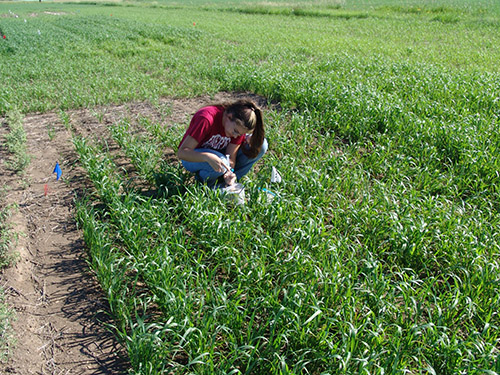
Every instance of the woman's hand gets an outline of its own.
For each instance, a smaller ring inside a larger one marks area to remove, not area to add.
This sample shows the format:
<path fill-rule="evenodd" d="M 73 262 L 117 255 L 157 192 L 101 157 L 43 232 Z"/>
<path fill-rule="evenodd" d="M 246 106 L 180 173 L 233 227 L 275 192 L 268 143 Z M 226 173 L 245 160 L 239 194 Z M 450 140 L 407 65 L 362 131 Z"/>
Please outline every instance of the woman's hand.
<path fill-rule="evenodd" d="M 223 176 L 225 182 L 228 186 L 232 185 L 236 182 L 237 178 L 236 176 L 224 162 L 223 160 L 216 155 L 212 154 L 208 153 L 210 154 L 207 154 L 207 161 L 209 164 L 215 171 L 220 172 L 225 172 Z"/>
<path fill-rule="evenodd" d="M 224 180 L 227 185 L 230 186 L 236 183 L 237 178 L 235 174 L 232 171 L 228 170 L 224 175 Z"/>
<path fill-rule="evenodd" d="M 206 160 L 213 170 L 217 172 L 224 172 L 229 169 L 228 168 L 222 160 L 222 159 L 217 156 L 217 155 L 211 153 L 207 153 L 205 154 L 207 159 L 208 160 Z"/>

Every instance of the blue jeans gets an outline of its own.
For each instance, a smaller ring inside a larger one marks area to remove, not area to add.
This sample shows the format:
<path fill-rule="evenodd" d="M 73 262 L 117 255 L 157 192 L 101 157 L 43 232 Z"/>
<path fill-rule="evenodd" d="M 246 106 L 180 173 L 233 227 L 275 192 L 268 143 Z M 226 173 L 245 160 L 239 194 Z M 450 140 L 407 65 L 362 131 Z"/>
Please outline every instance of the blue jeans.
<path fill-rule="evenodd" d="M 210 186 L 216 184 L 218 178 L 222 176 L 225 172 L 217 172 L 210 166 L 208 162 L 192 162 L 181 160 L 182 164 L 187 171 L 195 173 L 198 181 L 205 182 Z M 245 144 L 242 144 L 237 153 L 235 166 L 234 167 L 234 172 L 238 181 L 249 172 L 253 165 L 267 152 L 268 146 L 267 140 L 264 139 L 260 153 L 254 158 L 248 158 L 243 152 L 243 147 L 249 147 Z M 199 152 L 208 152 L 216 155 L 221 158 L 225 165 L 229 167 L 229 164 L 224 153 L 210 149 L 195 149 Z"/>

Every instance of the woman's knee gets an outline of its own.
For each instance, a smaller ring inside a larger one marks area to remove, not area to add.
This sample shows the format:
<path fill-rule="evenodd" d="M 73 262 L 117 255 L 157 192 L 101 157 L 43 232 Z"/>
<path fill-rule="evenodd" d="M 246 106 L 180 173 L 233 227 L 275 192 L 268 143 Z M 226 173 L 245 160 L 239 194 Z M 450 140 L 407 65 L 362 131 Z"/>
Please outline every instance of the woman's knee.
<path fill-rule="evenodd" d="M 254 160 L 258 160 L 263 157 L 266 152 L 267 152 L 268 148 L 268 143 L 266 139 L 264 139 L 264 140 L 258 155 L 256 156 Z"/>

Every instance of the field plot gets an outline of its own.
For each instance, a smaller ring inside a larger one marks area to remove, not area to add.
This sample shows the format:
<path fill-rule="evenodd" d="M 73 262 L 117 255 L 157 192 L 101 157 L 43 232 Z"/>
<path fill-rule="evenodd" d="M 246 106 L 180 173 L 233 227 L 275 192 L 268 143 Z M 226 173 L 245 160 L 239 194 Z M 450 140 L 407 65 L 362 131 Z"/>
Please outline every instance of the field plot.
<path fill-rule="evenodd" d="M 500 10 L 495 2 L 440 1 L 400 2 L 379 0 L 368 2 L 230 2 L 79 4 L 0 4 L 1 24 L 0 57 L 0 114 L 15 109 L 25 113 L 55 111 L 71 136 L 67 141 L 85 172 L 85 183 L 79 185 L 74 213 L 88 251 L 88 262 L 105 295 L 112 320 L 109 326 L 128 355 L 131 374 L 360 374 L 379 373 L 492 374 L 500 372 L 499 316 L 500 302 L 500 172 L 498 119 L 500 115 Z M 248 198 L 245 205 L 233 206 L 218 193 L 195 183 L 174 158 L 176 147 L 194 111 L 200 106 L 248 94 L 263 105 L 270 151 L 244 181 Z M 155 110 L 119 114 L 108 109 L 127 101 Z M 272 185 L 269 178 L 272 166 L 279 170 L 284 181 Z M 270 202 L 261 189 L 273 190 L 279 195 Z M 75 115 L 78 110 L 92 115 L 87 122 Z"/>

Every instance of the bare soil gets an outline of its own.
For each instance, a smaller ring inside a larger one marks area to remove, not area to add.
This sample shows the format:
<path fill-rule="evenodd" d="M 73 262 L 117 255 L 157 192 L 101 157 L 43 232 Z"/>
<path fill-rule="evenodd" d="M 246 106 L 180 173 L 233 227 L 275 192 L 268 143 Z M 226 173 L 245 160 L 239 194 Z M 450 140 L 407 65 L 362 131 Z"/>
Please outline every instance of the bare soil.
<path fill-rule="evenodd" d="M 0 364 L 0 374 L 52 374 L 90 374 L 126 374 L 129 368 L 125 351 L 106 327 L 109 317 L 107 313 L 108 306 L 94 276 L 88 267 L 85 245 L 74 219 L 74 199 L 90 185 L 78 163 L 71 139 L 71 132 L 63 123 L 58 112 L 41 114 L 29 114 L 24 117 L 23 125 L 26 132 L 28 153 L 33 157 L 23 177 L 6 169 L 4 162 L 9 158 L 6 148 L 2 145 L 6 131 L 5 119 L 0 118 L 0 185 L 8 191 L 3 198 L 3 204 L 17 204 L 9 221 L 13 230 L 20 235 L 12 251 L 18 256 L 15 265 L 0 273 L 0 284 L 5 290 L 8 303 L 15 312 L 13 327 L 15 341 L 12 345 L 10 358 L 7 363 Z M 106 126 L 125 117 L 146 116 L 155 121 L 159 121 L 167 127 L 173 123 L 188 123 L 192 115 L 200 106 L 250 95 L 243 93 L 220 93 L 212 97 L 205 96 L 193 99 L 164 99 L 154 105 L 147 102 L 68 111 L 73 132 L 83 135 L 98 135 L 109 138 Z M 62 178 L 57 181 L 53 171 L 57 161 L 62 169 Z M 266 104 L 263 98 L 252 96 L 261 106 Z"/>

